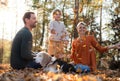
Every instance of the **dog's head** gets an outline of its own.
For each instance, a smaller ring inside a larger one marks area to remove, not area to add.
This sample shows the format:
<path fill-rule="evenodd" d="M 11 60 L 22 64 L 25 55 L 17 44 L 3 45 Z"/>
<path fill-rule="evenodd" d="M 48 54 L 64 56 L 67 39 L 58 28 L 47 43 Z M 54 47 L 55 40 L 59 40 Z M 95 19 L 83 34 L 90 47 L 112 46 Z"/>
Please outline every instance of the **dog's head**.
<path fill-rule="evenodd" d="M 41 65 L 41 66 L 45 67 L 51 60 L 51 57 L 48 53 L 44 52 L 39 52 L 39 54 L 38 52 L 34 58 L 36 63 L 40 63 Z"/>

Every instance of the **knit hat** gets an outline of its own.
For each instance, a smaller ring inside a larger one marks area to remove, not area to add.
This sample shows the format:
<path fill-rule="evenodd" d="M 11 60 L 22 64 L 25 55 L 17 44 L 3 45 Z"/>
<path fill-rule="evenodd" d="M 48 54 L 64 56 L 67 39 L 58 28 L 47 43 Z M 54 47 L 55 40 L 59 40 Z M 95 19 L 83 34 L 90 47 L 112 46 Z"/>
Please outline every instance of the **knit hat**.
<path fill-rule="evenodd" d="M 79 22 L 76 27 L 76 29 L 79 25 L 83 25 L 86 26 L 86 23 L 82 22 Z"/>

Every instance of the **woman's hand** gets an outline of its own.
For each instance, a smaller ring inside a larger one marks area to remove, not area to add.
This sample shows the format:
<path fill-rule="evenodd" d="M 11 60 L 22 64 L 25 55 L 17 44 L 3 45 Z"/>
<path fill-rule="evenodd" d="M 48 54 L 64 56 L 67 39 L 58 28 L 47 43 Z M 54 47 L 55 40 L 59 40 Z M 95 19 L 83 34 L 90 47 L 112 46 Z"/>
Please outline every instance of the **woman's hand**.
<path fill-rule="evenodd" d="M 108 46 L 108 49 L 120 49 L 120 43 L 116 43 L 118 44 Z"/>
<path fill-rule="evenodd" d="M 120 49 L 120 43 L 116 43 L 118 44 L 115 44 L 115 47 L 118 49 Z"/>

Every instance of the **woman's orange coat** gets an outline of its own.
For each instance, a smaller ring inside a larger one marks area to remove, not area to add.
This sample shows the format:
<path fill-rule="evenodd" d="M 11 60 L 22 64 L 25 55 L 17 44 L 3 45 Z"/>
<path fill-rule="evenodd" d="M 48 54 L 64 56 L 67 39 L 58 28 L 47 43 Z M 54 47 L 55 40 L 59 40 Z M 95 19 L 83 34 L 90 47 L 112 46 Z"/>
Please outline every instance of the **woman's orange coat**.
<path fill-rule="evenodd" d="M 92 70 L 96 70 L 96 58 L 95 49 L 99 51 L 101 53 L 102 53 L 108 50 L 108 48 L 106 47 L 101 46 L 96 40 L 94 36 L 92 35 L 89 35 L 85 36 L 83 38 L 79 38 L 79 37 L 73 40 L 72 44 L 71 55 L 72 60 L 76 63 L 74 64 L 79 64 L 80 63 L 86 65 L 88 65 L 91 69 Z"/>

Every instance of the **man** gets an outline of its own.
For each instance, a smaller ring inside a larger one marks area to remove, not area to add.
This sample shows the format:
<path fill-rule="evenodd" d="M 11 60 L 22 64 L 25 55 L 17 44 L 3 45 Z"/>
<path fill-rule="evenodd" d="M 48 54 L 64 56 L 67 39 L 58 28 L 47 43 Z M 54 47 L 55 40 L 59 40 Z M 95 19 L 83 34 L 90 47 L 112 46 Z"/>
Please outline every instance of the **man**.
<path fill-rule="evenodd" d="M 33 55 L 31 49 L 32 51 L 32 35 L 31 33 L 32 29 L 36 27 L 36 23 L 37 23 L 36 17 L 34 13 L 35 12 L 26 12 L 23 17 L 23 21 L 25 25 L 20 31 L 19 30 L 15 37 L 13 41 L 11 51 L 10 64 L 13 69 L 19 69 L 17 70 L 22 69 L 24 69 L 26 67 L 34 68 L 38 68 L 41 66 L 39 65 L 35 63 L 34 63 L 33 59 Z"/>

